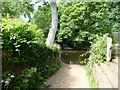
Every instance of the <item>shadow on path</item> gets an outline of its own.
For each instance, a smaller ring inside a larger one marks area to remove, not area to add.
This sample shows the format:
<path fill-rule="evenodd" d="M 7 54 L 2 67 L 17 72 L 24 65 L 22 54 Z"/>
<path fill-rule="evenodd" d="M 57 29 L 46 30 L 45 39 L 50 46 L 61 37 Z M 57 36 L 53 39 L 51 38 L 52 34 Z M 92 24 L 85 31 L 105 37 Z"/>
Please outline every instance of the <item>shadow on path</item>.
<path fill-rule="evenodd" d="M 61 69 L 55 74 L 49 78 L 46 82 L 46 85 L 50 87 L 48 88 L 90 88 L 88 82 L 88 78 L 86 73 L 85 66 L 83 65 L 75 65 L 75 64 L 73 65 L 63 64 Z"/>

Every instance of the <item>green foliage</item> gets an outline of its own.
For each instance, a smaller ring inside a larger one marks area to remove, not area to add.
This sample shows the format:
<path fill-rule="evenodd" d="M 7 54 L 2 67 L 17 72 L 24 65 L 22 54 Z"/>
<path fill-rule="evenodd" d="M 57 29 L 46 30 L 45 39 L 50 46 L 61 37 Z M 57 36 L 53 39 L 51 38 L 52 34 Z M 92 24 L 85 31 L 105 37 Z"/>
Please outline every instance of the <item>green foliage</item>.
<path fill-rule="evenodd" d="M 54 74 L 58 69 L 59 71 L 60 66 L 61 67 L 60 63 L 54 63 L 50 65 L 46 65 L 45 69 L 44 70 L 43 72 L 42 70 L 42 76 L 45 80 L 46 79 L 50 76 Z"/>
<path fill-rule="evenodd" d="M 86 69 L 89 81 L 91 88 L 97 88 L 97 84 L 95 78 L 94 77 L 93 66 L 95 63 L 99 64 L 106 61 L 106 55 L 107 51 L 106 53 L 107 49 L 106 51 L 107 47 L 106 43 L 103 37 L 97 36 L 97 38 L 93 41 L 95 42 L 91 45 L 90 52 L 89 50 L 90 55 L 88 59 L 87 66 L 86 64 Z M 112 52 L 112 58 L 111 59 L 115 58 L 115 46 L 112 46 L 111 50 Z"/>
<path fill-rule="evenodd" d="M 90 87 L 96 89 L 94 90 L 98 90 L 97 87 L 98 89 L 97 83 L 94 77 L 94 74 L 92 68 L 91 68 L 87 65 L 86 64 L 86 69 L 85 67 L 87 74 L 88 78 Z"/>
<path fill-rule="evenodd" d="M 38 27 L 39 29 L 40 27 L 43 31 L 45 35 L 46 38 L 47 36 L 49 31 L 51 20 L 51 14 L 50 5 L 49 5 L 46 3 L 45 2 L 43 6 L 39 6 L 39 7 L 37 11 L 37 13 L 36 11 L 32 20 L 33 24 L 34 22 Z"/>
<path fill-rule="evenodd" d="M 2 22 L 3 23 L 0 23 L 1 32 L 3 45 L 3 82 L 4 80 L 3 85 L 4 89 L 16 89 L 20 90 L 21 88 L 25 89 L 30 88 L 36 88 L 44 82 L 46 78 L 47 78 L 55 72 L 55 71 L 59 69 L 59 50 L 54 46 L 46 46 L 44 42 L 45 41 L 44 36 L 41 30 L 37 30 L 36 25 L 26 22 L 24 22 L 19 19 L 4 19 L 3 17 Z M 7 74 L 11 74 L 14 75 L 14 78 L 9 78 L 11 77 Z M 7 80 L 7 84 L 5 83 Z"/>
<path fill-rule="evenodd" d="M 89 55 L 89 50 L 87 51 L 86 52 L 81 54 L 79 57 L 85 57 L 81 59 L 83 60 L 79 62 L 81 64 L 86 65 L 88 61 Z"/>
<path fill-rule="evenodd" d="M 97 36 L 97 38 L 95 39 L 93 44 L 92 44 L 89 52 L 90 54 L 89 58 L 87 60 L 86 71 L 88 76 L 89 84 L 91 87 L 92 88 L 97 88 L 97 86 L 98 88 L 97 83 L 94 76 L 93 68 L 93 64 L 96 63 L 100 64 L 102 62 L 106 61 L 106 43 L 104 39 L 102 38 L 104 37 Z"/>
<path fill-rule="evenodd" d="M 43 71 L 46 67 L 46 65 L 51 65 L 53 63 L 57 63 L 58 61 L 57 56 L 58 58 L 59 53 L 58 55 L 58 51 L 57 48 L 53 47 L 55 48 L 46 47 L 44 44 L 38 45 L 40 44 L 32 44 L 31 47 L 28 48 L 26 47 L 25 46 L 23 47 L 28 49 L 24 50 L 22 48 L 21 53 L 21 57 L 24 57 L 23 60 L 25 62 L 31 66 L 36 66 L 40 72 L 45 72 Z"/>
<path fill-rule="evenodd" d="M 89 60 L 88 63 L 91 67 L 94 63 L 100 63 L 106 61 L 106 44 L 104 39 L 103 38 L 103 37 L 98 36 L 97 39 L 96 39 L 94 44 L 90 46 L 92 47 L 91 48 L 89 52 L 90 53 L 90 57 L 87 59 Z"/>
<path fill-rule="evenodd" d="M 63 3 L 58 5 L 58 12 L 60 12 L 60 23 L 59 21 L 60 26 L 60 30 L 58 31 L 57 38 L 57 42 L 63 44 L 67 44 L 75 48 L 82 47 L 88 47 L 84 45 L 86 45 L 90 46 L 90 44 L 89 42 L 93 41 L 94 37 L 95 39 L 95 34 L 103 35 L 105 33 L 110 33 L 117 30 L 117 23 L 118 25 L 117 21 L 116 23 L 118 15 L 117 11 L 117 7 L 118 3 L 106 2 L 90 2 L 84 3 L 86 2 L 81 2 L 77 3 L 77 2 L 72 3 L 70 2 L 66 2 L 68 3 Z M 116 15 L 116 17 L 114 16 Z"/>
<path fill-rule="evenodd" d="M 8 73 L 10 72 L 6 72 L 1 76 L 5 79 L 1 81 L 3 82 L 1 83 L 4 83 L 4 86 L 7 87 L 14 77 L 14 75 L 10 74 Z"/>
<path fill-rule="evenodd" d="M 29 3 L 31 2 L 25 2 L 21 0 L 17 0 L 16 2 L 2 2 L 2 12 L 1 13 L 3 17 L 11 18 L 16 17 L 20 17 L 20 15 L 22 15 L 26 17 L 31 18 L 30 14 L 33 13 L 34 9 L 33 10 L 33 5 Z"/>
<path fill-rule="evenodd" d="M 2 75 L 3 79 L 3 83 L 2 81 L 3 85 L 3 89 L 8 89 L 13 88 L 19 90 L 22 88 L 25 89 L 29 89 L 27 88 L 31 86 L 28 86 L 33 84 L 30 84 L 31 78 L 33 81 L 36 77 L 35 78 L 36 74 L 38 77 L 37 73 L 37 69 L 33 67 L 29 68 L 26 68 L 22 71 L 20 72 L 22 73 L 18 74 L 17 73 L 13 75 L 10 74 L 10 72 L 7 72 L 3 73 L 3 77 Z"/>
<path fill-rule="evenodd" d="M 31 46 L 31 44 L 39 43 L 43 43 L 44 41 L 43 32 L 42 34 L 41 30 L 36 30 L 36 26 L 26 22 L 24 22 L 19 19 L 2 19 L 2 23 L 0 24 L 2 36 L 3 44 L 3 50 L 5 50 L 5 51 L 8 55 L 9 56 L 20 56 L 22 50 L 24 50 L 26 48 Z M 14 59 L 11 61 L 14 61 L 15 57 Z M 17 62 L 16 60 L 15 62 Z"/>

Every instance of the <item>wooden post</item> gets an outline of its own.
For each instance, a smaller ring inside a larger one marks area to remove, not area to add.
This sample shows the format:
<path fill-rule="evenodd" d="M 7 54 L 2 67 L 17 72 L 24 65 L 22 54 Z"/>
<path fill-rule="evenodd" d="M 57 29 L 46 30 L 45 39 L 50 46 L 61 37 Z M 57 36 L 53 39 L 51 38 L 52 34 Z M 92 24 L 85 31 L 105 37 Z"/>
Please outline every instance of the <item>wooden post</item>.
<path fill-rule="evenodd" d="M 107 38 L 107 61 L 110 61 L 111 57 L 111 52 L 112 42 L 112 38 L 108 37 Z"/>
<path fill-rule="evenodd" d="M 106 60 L 109 61 L 110 61 L 111 57 L 111 52 L 112 42 L 112 38 L 108 37 L 108 33 L 106 34 L 104 34 L 103 37 L 106 43 L 106 50 L 107 48 L 106 56 Z"/>

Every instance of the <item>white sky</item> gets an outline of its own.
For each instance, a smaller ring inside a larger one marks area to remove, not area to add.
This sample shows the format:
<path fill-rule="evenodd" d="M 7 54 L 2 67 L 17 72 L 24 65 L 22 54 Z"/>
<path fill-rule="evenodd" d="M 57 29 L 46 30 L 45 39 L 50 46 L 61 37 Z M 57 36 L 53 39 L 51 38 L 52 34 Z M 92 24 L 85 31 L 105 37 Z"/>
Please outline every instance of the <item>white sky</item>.
<path fill-rule="evenodd" d="M 40 0 L 42 1 L 39 0 L 31 0 L 32 2 L 31 3 L 35 5 L 34 6 L 35 12 L 38 8 L 38 6 L 43 6 L 41 5 L 44 3 L 40 2 L 43 1 L 43 0 Z M 28 21 L 29 21 L 29 18 L 25 17 L 22 15 L 20 16 L 23 20 Z M 41 1 L 38 3 L 35 4 L 35 2 L 39 2 L 37 1 Z M 46 1 L 50 2 L 49 1 L 49 0 L 45 0 Z M 58 2 L 61 0 L 56 0 Z M 32 13 L 31 16 L 33 17 Z"/>
<path fill-rule="evenodd" d="M 36 4 L 34 3 L 40 0 L 32 0 L 32 2 L 30 3 L 34 4 L 34 7 L 35 11 L 39 8 L 37 7 L 42 5 L 42 2 L 40 2 Z M 29 21 L 29 18 L 27 17 L 22 16 L 24 15 L 19 16 L 23 19 L 21 20 L 28 21 Z M 31 16 L 33 17 L 32 13 Z"/>

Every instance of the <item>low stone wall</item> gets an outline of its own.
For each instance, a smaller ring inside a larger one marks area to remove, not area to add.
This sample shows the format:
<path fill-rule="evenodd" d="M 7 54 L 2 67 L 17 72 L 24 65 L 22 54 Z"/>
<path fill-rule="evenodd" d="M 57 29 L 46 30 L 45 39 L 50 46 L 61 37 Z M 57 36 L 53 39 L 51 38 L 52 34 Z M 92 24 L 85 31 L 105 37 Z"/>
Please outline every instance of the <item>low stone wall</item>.
<path fill-rule="evenodd" d="M 118 65 L 117 67 L 118 63 L 112 63 L 106 64 L 102 63 L 101 65 L 94 64 L 93 69 L 94 78 L 96 79 L 96 82 L 98 86 L 98 88 L 118 88 Z"/>

